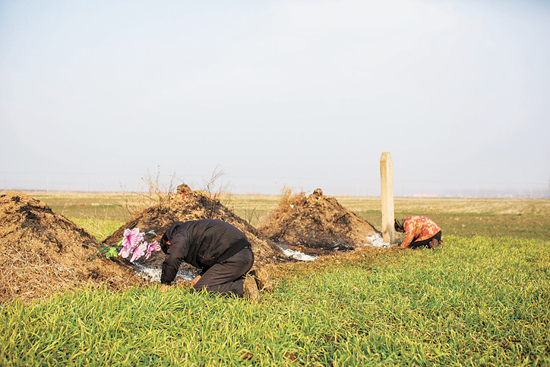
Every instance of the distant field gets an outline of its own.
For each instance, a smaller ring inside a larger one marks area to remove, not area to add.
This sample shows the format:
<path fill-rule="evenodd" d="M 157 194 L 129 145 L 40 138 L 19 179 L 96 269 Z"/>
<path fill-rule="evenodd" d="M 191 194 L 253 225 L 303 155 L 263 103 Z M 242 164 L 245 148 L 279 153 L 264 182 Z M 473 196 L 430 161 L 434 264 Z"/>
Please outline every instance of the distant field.
<path fill-rule="evenodd" d="M 408 198 L 396 197 L 395 202 L 395 218 L 403 218 L 409 215 L 424 215 L 429 217 L 441 226 L 444 235 L 473 236 L 477 235 L 498 236 L 532 239 L 550 239 L 550 199 L 488 199 L 466 198 Z M 91 230 L 97 237 L 110 234 L 105 232 L 117 228 L 130 218 L 130 213 L 125 207 L 126 203 L 134 204 L 135 198 L 130 195 L 110 194 L 33 193 L 32 196 L 47 203 L 54 211 L 62 214 L 85 228 L 89 222 Z M 268 215 L 269 211 L 276 207 L 281 197 L 273 195 L 226 195 L 221 197 L 222 202 L 239 216 L 255 226 Z M 339 203 L 367 220 L 379 230 L 381 226 L 381 202 L 379 197 L 337 197 Z"/>
<path fill-rule="evenodd" d="M 395 217 L 399 219 L 411 215 L 424 215 L 434 220 L 442 229 L 443 235 L 473 236 L 480 235 L 549 240 L 550 236 L 550 199 L 489 199 L 467 198 L 406 198 L 396 197 L 395 202 Z M 363 217 L 378 228 L 381 224 L 381 205 L 380 198 L 365 198 L 339 197 L 338 199 L 341 204 Z"/>

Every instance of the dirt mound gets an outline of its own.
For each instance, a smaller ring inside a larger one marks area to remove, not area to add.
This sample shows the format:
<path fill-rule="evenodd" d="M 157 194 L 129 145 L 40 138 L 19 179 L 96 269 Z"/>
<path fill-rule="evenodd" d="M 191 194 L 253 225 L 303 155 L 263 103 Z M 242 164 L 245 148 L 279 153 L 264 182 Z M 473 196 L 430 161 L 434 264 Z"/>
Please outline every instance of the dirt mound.
<path fill-rule="evenodd" d="M 90 234 L 61 215 L 55 213 L 45 204 L 22 193 L 10 192 L 0 195 L 0 303 L 16 299 L 31 300 L 58 291 L 88 283 L 97 284 L 104 282 L 116 290 L 139 280 L 132 269 L 121 263 L 103 258 L 96 258 L 91 261 L 87 261 L 97 250 L 100 245 Z"/>
<path fill-rule="evenodd" d="M 147 235 L 145 239 L 149 242 L 158 241 L 174 221 L 187 221 L 203 219 L 217 219 L 229 223 L 244 232 L 252 246 L 255 258 L 255 265 L 264 265 L 287 261 L 288 259 L 276 243 L 266 238 L 247 222 L 233 213 L 217 199 L 200 190 L 194 191 L 184 184 L 178 187 L 178 193 L 173 196 L 169 200 L 146 209 L 134 217 L 105 240 L 105 244 L 114 245 L 121 240 L 125 229 L 138 227 L 142 232 L 153 230 L 157 235 Z M 135 262 L 139 264 L 151 267 L 158 267 L 164 260 L 164 252 L 160 251 L 152 254 L 151 258 L 147 260 L 143 258 Z M 182 268 L 188 267 L 186 264 L 182 264 Z"/>
<path fill-rule="evenodd" d="M 371 224 L 351 211 L 341 206 L 335 198 L 323 195 L 322 190 L 318 189 L 306 198 L 304 192 L 293 196 L 288 189 L 276 208 L 269 215 L 266 221 L 259 225 L 258 230 L 267 237 L 277 242 L 281 242 L 292 248 L 298 248 L 307 253 L 320 254 L 336 250 L 342 251 L 354 249 L 368 244 L 367 237 L 379 232 Z"/>

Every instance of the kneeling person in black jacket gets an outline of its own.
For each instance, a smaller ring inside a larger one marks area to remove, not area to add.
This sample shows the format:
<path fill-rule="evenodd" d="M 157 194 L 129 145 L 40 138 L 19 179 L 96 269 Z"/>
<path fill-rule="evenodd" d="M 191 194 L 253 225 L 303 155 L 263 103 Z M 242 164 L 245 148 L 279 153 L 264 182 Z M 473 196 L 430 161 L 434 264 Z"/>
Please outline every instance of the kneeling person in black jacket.
<path fill-rule="evenodd" d="M 204 219 L 186 222 L 174 222 L 163 236 L 160 242 L 161 247 L 167 256 L 162 266 L 161 284 L 166 285 L 171 283 L 175 278 L 182 261 L 201 269 L 200 275 L 192 281 L 192 285 L 195 290 L 207 289 L 210 293 L 233 294 L 242 297 L 244 296 L 254 301 L 258 299 L 258 290 L 255 280 L 249 275 L 244 275 L 252 268 L 254 261 L 254 255 L 245 234 L 234 226 L 220 220 Z"/>

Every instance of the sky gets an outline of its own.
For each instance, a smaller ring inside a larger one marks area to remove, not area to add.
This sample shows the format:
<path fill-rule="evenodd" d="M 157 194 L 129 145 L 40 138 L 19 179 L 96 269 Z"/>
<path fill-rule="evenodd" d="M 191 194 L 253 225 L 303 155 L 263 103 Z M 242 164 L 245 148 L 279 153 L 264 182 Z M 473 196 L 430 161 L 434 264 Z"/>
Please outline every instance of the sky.
<path fill-rule="evenodd" d="M 550 185 L 550 1 L 468 0 L 302 1 L 0 1 L 0 190 L 140 191 L 150 177 L 164 184 L 185 182 L 194 189 L 205 189 L 213 176 L 220 176 L 209 187 L 238 194 L 279 194 L 285 187 L 308 193 L 319 187 L 328 195 L 380 195 L 380 159 L 383 151 L 392 154 L 394 195 L 549 195 Z"/>

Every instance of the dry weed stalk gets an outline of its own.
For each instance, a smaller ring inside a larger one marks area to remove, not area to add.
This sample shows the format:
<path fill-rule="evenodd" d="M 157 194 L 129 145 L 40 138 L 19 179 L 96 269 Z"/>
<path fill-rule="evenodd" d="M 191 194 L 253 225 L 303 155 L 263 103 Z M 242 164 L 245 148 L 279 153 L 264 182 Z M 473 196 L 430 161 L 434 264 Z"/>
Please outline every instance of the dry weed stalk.
<path fill-rule="evenodd" d="M 178 185 L 182 184 L 183 180 L 177 178 L 174 172 L 166 185 L 161 179 L 160 170 L 157 170 L 156 174 L 152 175 L 149 171 L 146 176 L 141 179 L 145 182 L 145 191 L 134 193 L 127 192 L 123 190 L 120 196 L 123 206 L 132 217 L 137 215 L 149 207 L 159 205 L 163 206 L 168 205 L 172 201 L 177 190 Z M 226 194 L 227 185 L 217 185 L 218 180 L 225 174 L 217 168 L 213 171 L 210 179 L 204 182 L 203 190 L 199 190 L 204 194 L 206 194 L 217 204 L 212 206 L 210 215 L 216 210 L 216 206 L 220 203 L 220 196 L 225 195 L 231 202 L 231 196 Z"/>
<path fill-rule="evenodd" d="M 260 223 L 259 222 L 259 227 L 263 227 L 286 220 L 293 209 L 297 204 L 303 205 L 307 199 L 303 191 L 298 194 L 293 194 L 293 189 L 285 185 L 282 190 L 282 197 L 279 202 L 276 208 L 270 212 L 266 218 Z"/>
<path fill-rule="evenodd" d="M 219 171 L 217 167 L 216 167 L 213 172 L 209 181 L 205 182 L 205 187 L 204 191 L 206 191 L 210 196 L 214 198 L 217 195 L 221 194 L 221 186 L 220 189 L 219 188 L 217 192 L 214 192 L 216 181 L 224 175 L 224 171 Z"/>
<path fill-rule="evenodd" d="M 132 217 L 143 210 L 154 205 L 164 205 L 169 204 L 180 180 L 173 173 L 168 184 L 163 183 L 161 179 L 160 170 L 157 170 L 156 174 L 153 175 L 148 171 L 146 176 L 141 178 L 145 183 L 146 192 L 131 193 L 123 191 L 121 195 L 122 204 Z"/>
<path fill-rule="evenodd" d="M 217 181 L 224 175 L 224 172 L 220 170 L 216 167 L 213 172 L 209 181 L 204 183 L 204 191 L 209 195 L 212 200 L 213 205 L 211 206 L 210 211 L 208 215 L 209 218 L 213 218 L 213 213 L 217 211 L 218 207 L 221 206 L 221 201 L 220 199 L 222 195 L 226 190 L 228 185 L 223 186 L 223 182 L 217 185 Z M 228 194 L 229 202 L 231 202 L 231 198 Z"/>
<path fill-rule="evenodd" d="M 253 209 L 247 208 L 243 209 L 244 212 L 243 217 L 249 224 L 253 225 L 253 222 L 255 222 L 259 221 L 260 215 L 257 211 L 257 207 L 256 206 L 252 208 Z"/>

